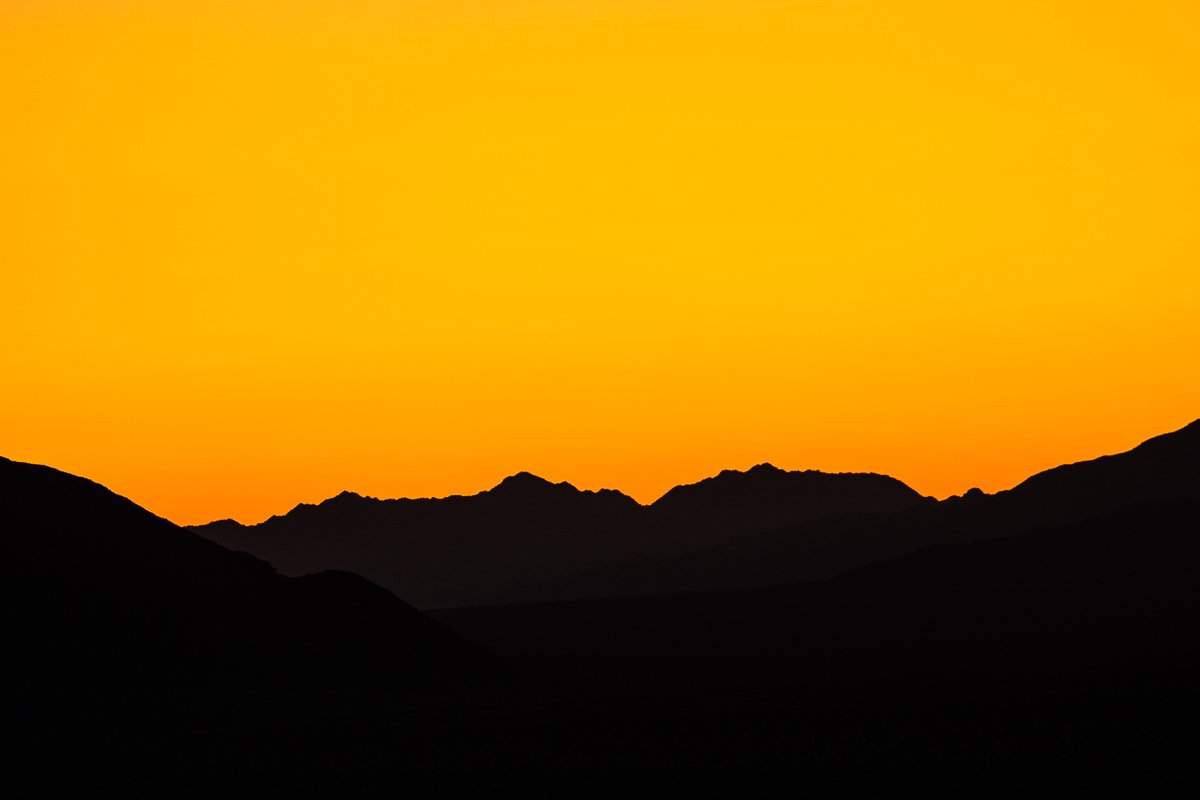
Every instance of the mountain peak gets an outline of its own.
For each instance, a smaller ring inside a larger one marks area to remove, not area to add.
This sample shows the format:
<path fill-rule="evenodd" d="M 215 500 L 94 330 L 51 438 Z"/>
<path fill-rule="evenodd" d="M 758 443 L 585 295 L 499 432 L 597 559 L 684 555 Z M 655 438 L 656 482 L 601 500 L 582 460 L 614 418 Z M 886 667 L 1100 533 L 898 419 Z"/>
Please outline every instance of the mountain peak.
<path fill-rule="evenodd" d="M 335 496 L 320 502 L 315 506 L 323 508 L 353 506 L 366 501 L 375 501 L 376 498 L 365 496 L 348 490 L 344 490 Z M 306 506 L 309 504 L 301 504 L 301 506 Z"/>
<path fill-rule="evenodd" d="M 763 462 L 745 471 L 726 470 L 696 483 L 674 487 L 652 505 L 661 511 L 703 516 L 711 519 L 750 515 L 755 518 L 768 518 L 778 525 L 790 524 L 812 517 L 852 511 L 889 511 L 915 504 L 922 499 L 918 493 L 896 479 L 871 473 L 827 473 L 814 470 L 788 471 Z"/>
<path fill-rule="evenodd" d="M 756 478 L 775 477 L 788 474 L 786 470 L 781 469 L 767 462 L 763 462 L 745 470 L 729 469 L 723 469 L 714 477 L 701 480 L 699 483 L 716 480 L 727 481 L 752 477 Z"/>
<path fill-rule="evenodd" d="M 505 478 L 490 491 L 495 492 L 508 493 L 519 492 L 523 493 L 536 492 L 541 492 L 558 487 L 566 487 L 571 485 L 566 483 L 555 484 L 545 479 L 526 471 L 522 471 Z"/>

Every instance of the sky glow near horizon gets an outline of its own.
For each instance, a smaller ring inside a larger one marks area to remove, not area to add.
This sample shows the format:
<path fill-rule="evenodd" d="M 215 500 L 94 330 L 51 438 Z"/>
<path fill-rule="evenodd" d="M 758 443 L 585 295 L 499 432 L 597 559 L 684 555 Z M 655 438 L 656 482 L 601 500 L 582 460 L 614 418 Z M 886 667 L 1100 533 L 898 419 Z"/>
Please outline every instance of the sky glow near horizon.
<path fill-rule="evenodd" d="M 674 485 L 767 461 L 783 468 L 885 472 L 933 496 L 1008 488 L 1039 469 L 1126 449 L 1200 417 L 1200 6 L 1189 2 L 763 2 L 244 0 L 240 2 L 16 1 L 0 6 L 0 455 L 80 473 L 181 524 L 230 517 L 249 522 L 348 490 L 382 497 L 472 494 L 521 469 L 586 488 L 616 487 L 647 503 Z"/>

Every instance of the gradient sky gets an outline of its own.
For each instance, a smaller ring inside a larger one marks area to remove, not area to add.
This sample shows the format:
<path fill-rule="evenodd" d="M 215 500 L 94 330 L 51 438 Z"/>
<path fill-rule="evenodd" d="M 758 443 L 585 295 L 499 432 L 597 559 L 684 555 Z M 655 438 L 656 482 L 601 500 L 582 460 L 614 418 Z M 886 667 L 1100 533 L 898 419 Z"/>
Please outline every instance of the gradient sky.
<path fill-rule="evenodd" d="M 887 472 L 932 495 L 1005 488 L 1043 467 L 1122 450 L 1200 417 L 1200 6 L 1192 0 L 817 1 L 587 0 L 4 0 L 0 27 L 0 454 L 83 474 L 182 524 L 229 516 L 249 522 L 349 489 L 385 497 L 474 493 L 521 469 L 588 488 L 618 487 L 647 502 L 675 484 L 767 460 L 784 467 Z"/>

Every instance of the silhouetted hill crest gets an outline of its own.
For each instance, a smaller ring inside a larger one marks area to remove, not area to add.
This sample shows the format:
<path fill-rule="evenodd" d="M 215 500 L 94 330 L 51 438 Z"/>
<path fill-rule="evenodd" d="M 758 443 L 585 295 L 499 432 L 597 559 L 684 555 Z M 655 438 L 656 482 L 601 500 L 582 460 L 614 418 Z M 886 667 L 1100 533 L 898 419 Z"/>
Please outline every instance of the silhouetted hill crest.
<path fill-rule="evenodd" d="M 651 508 L 672 513 L 689 507 L 704 506 L 725 512 L 735 507 L 745 508 L 756 504 L 790 508 L 807 516 L 821 516 L 830 509 L 844 510 L 842 500 L 853 496 L 863 511 L 882 506 L 890 510 L 922 502 L 925 498 L 902 482 L 892 477 L 875 473 L 830 473 L 817 470 L 787 471 L 768 463 L 761 463 L 745 471 L 723 470 L 718 475 L 693 483 L 674 487 L 652 504 Z M 801 509 L 808 505 L 807 513 Z"/>
<path fill-rule="evenodd" d="M 962 494 L 948 497 L 941 504 L 951 506 L 970 505 L 993 496 L 988 494 L 978 487 L 972 487 Z"/>
<path fill-rule="evenodd" d="M 1150 438 L 1129 451 L 1063 465 L 1035 474 L 1011 489 L 995 494 L 988 513 L 1035 521 L 1039 524 L 1056 524 L 1138 503 L 1176 498 L 1195 501 L 1200 495 L 1200 419 L 1178 430 Z"/>
<path fill-rule="evenodd" d="M 739 476 L 756 476 L 760 477 L 775 476 L 779 476 L 787 473 L 787 471 L 777 467 L 768 462 L 762 462 L 751 467 L 744 471 L 729 469 L 721 470 L 716 476 L 707 479 L 703 479 L 698 483 L 702 483 L 708 480 L 725 480 L 734 479 Z"/>
<path fill-rule="evenodd" d="M 472 504 L 501 502 L 507 506 L 524 507 L 534 514 L 542 503 L 578 500 L 583 504 L 598 499 L 608 504 L 639 506 L 636 500 L 615 489 L 582 490 L 567 482 L 554 483 L 525 470 L 507 477 L 493 487 L 471 495 L 450 495 L 442 497 L 416 497 L 380 498 L 345 490 L 335 496 L 317 503 L 299 503 L 285 514 L 272 516 L 259 525 L 244 525 L 233 520 L 221 520 L 191 527 L 205 534 L 232 535 L 238 530 L 275 525 L 301 519 L 331 519 L 348 514 L 357 519 L 381 509 L 386 515 L 404 509 L 445 507 L 463 508 Z"/>
<path fill-rule="evenodd" d="M 640 504 L 631 497 L 618 490 L 610 489 L 589 490 L 581 489 L 566 481 L 555 483 L 527 471 L 522 471 L 505 478 L 494 487 L 471 497 L 486 497 L 515 503 L 534 504 L 541 502 L 577 502 L 584 505 L 599 503 L 610 506 L 614 505 L 629 508 L 641 508 Z"/>
<path fill-rule="evenodd" d="M 568 482 L 555 483 L 526 471 L 522 471 L 506 477 L 494 487 L 482 493 L 495 497 L 525 501 L 533 501 L 551 496 L 569 494 L 581 494 L 580 490 Z"/>
<path fill-rule="evenodd" d="M 6 665 L 20 691 L 18 715 L 33 723 L 80 711 L 101 720 L 112 710 L 124 715 L 177 713 L 203 715 L 289 707 L 302 692 L 305 712 L 356 694 L 382 699 L 445 684 L 446 678 L 486 673 L 490 661 L 479 651 L 378 586 L 350 574 L 323 573 L 297 578 L 282 577 L 272 565 L 176 526 L 94 482 L 46 467 L 0 459 L 0 561 L 4 568 L 0 603 L 21 612 L 9 616 L 5 629 Z"/>

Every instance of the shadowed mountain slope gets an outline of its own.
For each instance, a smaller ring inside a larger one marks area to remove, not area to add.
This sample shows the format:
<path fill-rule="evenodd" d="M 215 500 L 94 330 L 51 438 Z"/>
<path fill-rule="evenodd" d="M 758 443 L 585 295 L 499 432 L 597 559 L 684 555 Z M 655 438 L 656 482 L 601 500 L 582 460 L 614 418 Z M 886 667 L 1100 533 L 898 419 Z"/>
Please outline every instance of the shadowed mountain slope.
<path fill-rule="evenodd" d="M 1054 468 L 1033 476 L 1007 492 L 999 492 L 991 502 L 977 503 L 980 512 L 997 517 L 1000 525 L 1066 522 L 1086 516 L 1135 504 L 1171 499 L 1200 500 L 1200 419 L 1177 431 L 1152 438 L 1128 452 Z"/>
<path fill-rule="evenodd" d="M 613 490 L 581 491 L 566 483 L 553 484 L 525 472 L 508 478 L 494 488 L 476 495 L 431 499 L 378 500 L 345 493 L 315 506 L 306 504 L 254 527 L 223 520 L 193 529 L 201 535 L 268 560 L 287 575 L 332 568 L 359 573 L 423 608 L 485 604 L 514 598 L 514 589 L 604 566 L 672 556 L 784 525 L 852 511 L 893 511 L 925 502 L 924 498 L 897 480 L 879 475 L 788 472 L 764 464 L 745 472 L 728 471 L 694 485 L 676 488 L 649 507 Z"/>
<path fill-rule="evenodd" d="M 130 719 L 143 716 L 216 722 L 224 715 L 320 714 L 353 697 L 383 698 L 432 691 L 485 673 L 490 660 L 471 645 L 380 588 L 353 574 L 326 572 L 296 579 L 282 577 L 269 565 L 243 553 L 232 552 L 157 517 L 95 483 L 45 467 L 0 459 L 0 549 L 5 571 L 3 590 L 7 676 L 22 691 L 10 696 L 9 714 L 30 724 L 74 724 L 81 720 Z"/>
<path fill-rule="evenodd" d="M 932 546 L 890 561 L 857 568 L 829 580 L 737 591 L 442 610 L 433 615 L 487 648 L 530 663 L 598 665 L 615 687 L 623 683 L 622 672 L 659 672 L 661 691 L 704 697 L 707 690 L 688 681 L 710 681 L 728 694 L 769 697 L 805 708 L 864 703 L 873 709 L 919 703 L 1029 701 L 1027 692 L 1065 694 L 1168 687 L 1195 689 L 1200 685 L 1200 639 L 1193 630 L 1200 615 L 1200 585 L 1194 579 L 1200 563 L 1200 504 L 1165 500 L 1001 539 Z"/>

